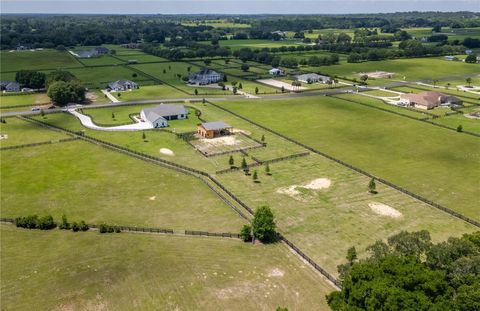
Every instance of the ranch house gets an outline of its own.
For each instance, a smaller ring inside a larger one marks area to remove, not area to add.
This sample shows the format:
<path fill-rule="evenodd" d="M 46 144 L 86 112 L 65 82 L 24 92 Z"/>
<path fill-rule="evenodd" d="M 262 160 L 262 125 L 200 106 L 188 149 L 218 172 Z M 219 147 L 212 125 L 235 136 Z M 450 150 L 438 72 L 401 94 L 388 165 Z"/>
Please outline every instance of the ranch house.
<path fill-rule="evenodd" d="M 210 122 L 202 123 L 197 126 L 197 134 L 202 137 L 207 138 L 213 138 L 223 136 L 230 135 L 233 127 L 227 124 L 222 121 L 216 121 L 214 122 Z"/>
<path fill-rule="evenodd" d="M 416 108 L 427 110 L 432 109 L 439 106 L 460 106 L 464 103 L 461 100 L 454 96 L 448 96 L 438 92 L 432 91 L 427 91 L 422 93 L 414 94 L 412 93 L 400 95 L 400 101 L 403 103 Z"/>
<path fill-rule="evenodd" d="M 132 81 L 128 80 L 118 80 L 116 81 L 110 82 L 108 85 L 107 90 L 112 91 L 125 91 L 134 89 L 138 89 L 138 84 Z"/>
<path fill-rule="evenodd" d="M 282 69 L 278 68 L 273 68 L 269 70 L 269 74 L 275 76 L 281 76 L 285 75 L 285 73 Z"/>
<path fill-rule="evenodd" d="M 209 69 L 202 69 L 202 70 L 189 76 L 188 84 L 192 84 L 205 85 L 218 82 L 222 80 L 222 75 L 213 70 Z"/>
<path fill-rule="evenodd" d="M 329 83 L 331 80 L 331 78 L 327 76 L 321 75 L 314 73 L 306 73 L 308 74 L 304 74 L 295 76 L 296 80 L 300 81 L 301 82 L 309 84 L 314 83 L 320 82 L 323 83 Z"/>
<path fill-rule="evenodd" d="M 6 92 L 20 92 L 20 84 L 16 82 L 10 81 L 0 81 L 0 90 Z"/>
<path fill-rule="evenodd" d="M 144 122 L 148 122 L 155 128 L 160 128 L 168 126 L 168 121 L 173 120 L 186 119 L 188 114 L 188 110 L 182 105 L 172 104 L 161 104 L 155 107 L 143 109 L 140 113 L 140 117 Z"/>

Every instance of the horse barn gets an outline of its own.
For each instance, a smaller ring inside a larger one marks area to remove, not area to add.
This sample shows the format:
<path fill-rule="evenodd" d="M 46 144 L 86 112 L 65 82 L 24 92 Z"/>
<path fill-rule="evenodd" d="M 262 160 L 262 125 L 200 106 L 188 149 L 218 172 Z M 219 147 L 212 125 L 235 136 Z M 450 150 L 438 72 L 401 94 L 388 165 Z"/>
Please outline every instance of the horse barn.
<path fill-rule="evenodd" d="M 170 104 L 161 104 L 151 108 L 145 108 L 140 112 L 140 116 L 143 121 L 151 124 L 155 128 L 159 128 L 168 126 L 168 121 L 173 120 L 179 120 L 188 118 L 188 112 L 184 105 Z"/>
<path fill-rule="evenodd" d="M 227 124 L 222 121 L 216 121 L 214 122 L 209 122 L 198 124 L 197 129 L 197 134 L 202 137 L 205 138 L 213 138 L 223 136 L 230 135 L 233 127 Z"/>

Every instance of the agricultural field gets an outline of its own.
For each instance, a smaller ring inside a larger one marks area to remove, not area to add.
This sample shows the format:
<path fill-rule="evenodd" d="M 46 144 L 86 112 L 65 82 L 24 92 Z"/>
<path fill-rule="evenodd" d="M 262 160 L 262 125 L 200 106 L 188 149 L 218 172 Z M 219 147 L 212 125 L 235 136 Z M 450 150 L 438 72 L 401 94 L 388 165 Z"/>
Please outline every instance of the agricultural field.
<path fill-rule="evenodd" d="M 149 85 L 154 84 L 154 81 L 149 78 L 148 77 L 134 71 L 125 66 L 114 66 L 110 67 L 87 67 L 76 69 L 68 70 L 73 74 L 88 88 L 105 88 L 109 82 L 121 79 L 127 79 L 131 80 L 140 84 L 140 86 L 145 85 Z"/>
<path fill-rule="evenodd" d="M 75 233 L 57 230 L 44 232 L 17 229 L 10 225 L 1 225 L 1 247 L 2 309 L 7 310 L 31 310 L 32 305 L 44 310 L 83 309 L 129 310 L 133 307 L 141 309 L 216 310 L 245 310 L 245 308 L 261 310 L 274 310 L 280 305 L 295 310 L 328 309 L 324 296 L 334 289 L 282 245 L 254 245 L 236 240 L 131 234 L 127 233 L 103 235 L 93 232 Z"/>
<path fill-rule="evenodd" d="M 242 48 L 247 47 L 254 49 L 261 49 L 266 47 L 271 48 L 285 46 L 294 46 L 299 44 L 294 41 L 275 41 L 271 40 L 251 39 L 240 40 L 238 39 L 234 39 L 230 40 L 220 40 L 219 43 L 221 47 L 229 47 L 233 50 L 237 50 Z"/>
<path fill-rule="evenodd" d="M 478 166 L 480 145 L 477 138 L 453 131 L 440 128 L 421 122 L 401 117 L 385 112 L 333 98 L 316 97 L 303 99 L 262 101 L 261 105 L 249 101 L 227 102 L 217 102 L 221 105 L 255 121 L 328 154 L 371 173 L 473 218 L 479 219 L 475 205 L 477 200 L 476 188 L 470 186 L 478 182 L 478 174 L 474 168 Z M 422 147 L 411 148 L 414 141 L 423 141 Z"/>
<path fill-rule="evenodd" d="M 125 62 L 131 61 L 133 60 L 137 62 L 137 63 L 158 62 L 168 62 L 168 60 L 167 59 L 139 52 L 136 52 L 138 53 L 116 55 L 116 58 L 124 61 Z"/>
<path fill-rule="evenodd" d="M 437 34 L 444 34 L 448 36 L 450 41 L 453 40 L 458 40 L 462 41 L 467 37 L 476 38 L 480 38 L 480 28 L 457 28 L 453 29 L 449 27 L 442 27 L 441 32 L 439 33 L 433 33 L 432 28 L 424 27 L 418 27 L 416 28 L 407 28 L 401 29 L 406 31 L 413 36 L 418 38 L 431 36 Z"/>
<path fill-rule="evenodd" d="M 123 101 L 127 101 L 147 99 L 172 98 L 184 98 L 188 96 L 187 94 L 167 85 L 148 85 L 146 86 L 142 86 L 138 89 L 124 92 L 120 92 L 121 96 L 118 96 L 119 92 L 112 92 L 112 95 L 118 99 Z"/>
<path fill-rule="evenodd" d="M 47 130 L 31 123 L 17 118 L 6 118 L 5 123 L 1 123 L 0 132 L 3 138 L 0 141 L 0 147 L 6 147 L 43 142 L 48 141 L 57 141 L 61 139 L 71 138 L 67 135 L 56 131 Z M 4 154 L 2 154 L 2 162 L 6 161 L 5 160 Z"/>
<path fill-rule="evenodd" d="M 16 51 L 12 52 L 4 51 L 0 51 L 0 64 L 1 72 L 11 72 L 21 70 L 50 70 L 80 67 L 83 66 L 71 55 L 63 50 L 63 52 L 49 49 L 44 50 L 28 51 Z"/>
<path fill-rule="evenodd" d="M 51 99 L 44 93 L 33 93 L 31 94 L 0 95 L 0 108 L 9 107 L 19 106 L 49 104 Z"/>
<path fill-rule="evenodd" d="M 185 26 L 210 26 L 216 28 L 250 28 L 251 26 L 250 24 L 236 23 L 225 20 L 201 20 L 203 21 L 199 21 L 195 22 L 194 21 L 186 22 L 182 22 L 181 24 Z"/>
<path fill-rule="evenodd" d="M 88 223 L 99 224 L 103 222 L 110 224 L 177 229 L 200 230 L 214 232 L 238 232 L 243 224 L 243 220 L 199 179 L 149 163 L 145 162 L 81 141 L 72 141 L 49 145 L 2 151 L 1 171 L 2 197 L 2 217 L 15 217 L 36 214 L 41 215 L 50 214 L 59 220 L 63 213 L 75 221 L 84 220 Z M 202 197 L 201 203 L 197 200 L 198 196 Z"/>
<path fill-rule="evenodd" d="M 86 66 L 111 66 L 115 65 L 124 64 L 127 62 L 125 61 L 120 59 L 109 55 L 102 55 L 104 56 L 90 58 L 86 58 L 78 59 L 79 62 Z"/>

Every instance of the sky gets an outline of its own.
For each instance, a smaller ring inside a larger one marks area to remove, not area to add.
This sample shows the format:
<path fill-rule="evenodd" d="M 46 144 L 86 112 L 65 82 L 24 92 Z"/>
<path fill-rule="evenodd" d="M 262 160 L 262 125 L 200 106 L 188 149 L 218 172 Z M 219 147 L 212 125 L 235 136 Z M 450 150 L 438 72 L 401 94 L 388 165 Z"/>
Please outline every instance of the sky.
<path fill-rule="evenodd" d="M 0 0 L 0 12 L 5 13 L 57 13 L 80 14 L 206 14 L 300 14 L 335 14 L 403 12 L 410 11 L 469 11 L 480 12 L 480 0 L 339 0 L 225 0 L 100 0 L 96 1 L 88 0 Z"/>

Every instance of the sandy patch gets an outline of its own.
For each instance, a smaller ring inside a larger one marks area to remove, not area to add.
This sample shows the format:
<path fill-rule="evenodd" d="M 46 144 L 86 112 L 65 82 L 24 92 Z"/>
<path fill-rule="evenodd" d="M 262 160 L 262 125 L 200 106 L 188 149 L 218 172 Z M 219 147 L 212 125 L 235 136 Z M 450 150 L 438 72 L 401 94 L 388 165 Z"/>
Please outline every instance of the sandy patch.
<path fill-rule="evenodd" d="M 301 190 L 300 192 L 299 188 L 303 188 L 312 190 L 316 190 L 325 189 L 329 188 L 331 184 L 331 180 L 330 180 L 326 178 L 320 178 L 313 180 L 308 183 L 304 185 L 294 185 L 287 187 L 277 189 L 277 193 L 285 194 L 292 197 L 296 199 L 299 199 L 298 195 L 301 195 Z"/>
<path fill-rule="evenodd" d="M 234 128 L 233 130 L 232 128 L 232 132 L 235 133 L 242 133 L 247 135 L 251 135 L 251 132 L 245 130 L 239 129 Z"/>
<path fill-rule="evenodd" d="M 468 114 L 464 114 L 465 117 L 471 119 L 480 119 L 480 111 L 475 111 L 477 112 L 473 112 Z"/>
<path fill-rule="evenodd" d="M 156 196 L 151 196 L 153 197 L 149 197 L 149 200 L 154 201 L 156 198 Z"/>
<path fill-rule="evenodd" d="M 226 145 L 229 146 L 233 146 L 239 143 L 239 142 L 234 135 L 228 135 L 230 136 L 225 136 L 216 138 L 206 139 L 200 139 L 201 142 L 204 143 L 215 146 L 222 146 Z"/>
<path fill-rule="evenodd" d="M 366 75 L 370 78 L 390 78 L 394 76 L 394 73 L 387 72 L 383 71 L 375 71 L 373 72 L 362 72 L 358 74 L 359 76 Z"/>
<path fill-rule="evenodd" d="M 167 148 L 161 148 L 159 151 L 161 154 L 173 156 L 174 154 L 175 153 L 171 150 Z"/>
<path fill-rule="evenodd" d="M 269 272 L 268 277 L 283 277 L 285 273 L 281 270 L 277 268 L 273 269 Z"/>
<path fill-rule="evenodd" d="M 4 139 L 8 139 L 8 134 L 0 134 L 0 140 Z"/>
<path fill-rule="evenodd" d="M 402 213 L 401 213 L 395 209 L 387 205 L 382 203 L 373 202 L 368 204 L 372 211 L 379 215 L 383 216 L 387 216 L 393 218 L 397 218 L 402 217 Z"/>
<path fill-rule="evenodd" d="M 281 81 L 273 79 L 261 79 L 256 81 L 258 81 L 258 82 L 269 85 L 274 87 L 281 88 L 283 87 L 286 91 L 292 91 L 303 90 L 308 89 L 305 87 L 301 87 L 303 86 L 298 87 L 296 86 L 292 86 L 291 83 L 288 83 Z"/>

